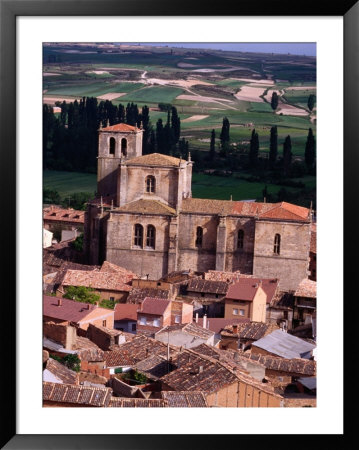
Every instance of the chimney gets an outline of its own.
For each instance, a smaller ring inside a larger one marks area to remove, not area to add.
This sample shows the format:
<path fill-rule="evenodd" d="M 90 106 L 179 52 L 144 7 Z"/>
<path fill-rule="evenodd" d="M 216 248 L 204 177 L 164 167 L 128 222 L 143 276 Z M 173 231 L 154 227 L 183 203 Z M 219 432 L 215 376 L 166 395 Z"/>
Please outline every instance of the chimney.
<path fill-rule="evenodd" d="M 233 324 L 232 326 L 233 330 L 233 333 L 236 334 L 238 333 L 238 325 L 237 324 Z"/>
<path fill-rule="evenodd" d="M 206 328 L 207 317 L 206 313 L 203 317 L 203 328 Z"/>
<path fill-rule="evenodd" d="M 203 371 L 203 366 L 201 366 L 203 365 L 199 366 L 199 373 L 202 373 Z"/>
<path fill-rule="evenodd" d="M 198 323 L 198 313 L 196 313 L 195 320 L 196 323 Z"/>
<path fill-rule="evenodd" d="M 97 308 L 99 306 L 99 302 L 95 302 L 94 306 Z"/>
<path fill-rule="evenodd" d="M 62 299 L 60 298 L 59 297 L 57 306 L 62 306 Z"/>

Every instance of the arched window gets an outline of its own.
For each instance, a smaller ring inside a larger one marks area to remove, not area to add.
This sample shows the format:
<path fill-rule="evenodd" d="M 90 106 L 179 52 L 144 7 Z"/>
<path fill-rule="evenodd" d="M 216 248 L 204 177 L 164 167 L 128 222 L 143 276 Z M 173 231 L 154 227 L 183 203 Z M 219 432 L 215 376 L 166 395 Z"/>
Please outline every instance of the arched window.
<path fill-rule="evenodd" d="M 203 238 L 203 228 L 201 227 L 197 227 L 196 232 L 196 239 L 195 243 L 196 247 L 200 247 L 202 246 Z"/>
<path fill-rule="evenodd" d="M 145 188 L 147 193 L 154 193 L 155 191 L 155 187 L 156 181 L 154 176 L 147 176 L 145 182 Z"/>
<path fill-rule="evenodd" d="M 127 139 L 123 138 L 121 140 L 121 155 L 122 155 L 126 157 L 127 155 Z"/>
<path fill-rule="evenodd" d="M 152 225 L 148 225 L 147 229 L 146 242 L 146 246 L 153 249 L 155 248 L 155 232 L 156 234 L 155 227 Z"/>
<path fill-rule="evenodd" d="M 134 228 L 134 246 L 141 247 L 142 249 L 143 245 L 143 226 L 139 224 L 136 224 Z"/>
<path fill-rule="evenodd" d="M 274 254 L 280 255 L 280 248 L 281 238 L 280 234 L 276 234 L 274 240 Z"/>
<path fill-rule="evenodd" d="M 115 153 L 116 142 L 114 137 L 111 137 L 109 143 L 109 154 L 114 155 Z"/>
<path fill-rule="evenodd" d="M 244 236 L 244 232 L 241 228 L 239 231 L 238 229 L 237 243 L 237 247 L 238 249 L 242 249 L 243 248 Z"/>

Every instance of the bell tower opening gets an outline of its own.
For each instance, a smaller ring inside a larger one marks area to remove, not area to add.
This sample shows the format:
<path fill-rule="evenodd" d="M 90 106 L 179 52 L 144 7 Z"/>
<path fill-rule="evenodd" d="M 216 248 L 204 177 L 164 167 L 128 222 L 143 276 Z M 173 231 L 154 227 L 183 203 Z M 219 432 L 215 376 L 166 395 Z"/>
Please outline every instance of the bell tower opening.
<path fill-rule="evenodd" d="M 121 141 L 121 155 L 125 157 L 127 156 L 127 140 L 126 138 L 122 138 Z"/>
<path fill-rule="evenodd" d="M 115 155 L 116 141 L 114 137 L 111 137 L 109 141 L 109 154 L 111 155 Z"/>

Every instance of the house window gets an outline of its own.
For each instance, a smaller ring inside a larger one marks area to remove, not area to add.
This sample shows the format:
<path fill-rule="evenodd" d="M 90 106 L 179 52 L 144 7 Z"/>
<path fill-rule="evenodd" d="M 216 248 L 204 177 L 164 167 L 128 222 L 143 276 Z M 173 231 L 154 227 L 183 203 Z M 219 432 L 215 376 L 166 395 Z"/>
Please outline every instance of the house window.
<path fill-rule="evenodd" d="M 240 316 L 244 316 L 245 314 L 245 310 L 241 309 L 239 310 Z"/>
<path fill-rule="evenodd" d="M 242 249 L 243 248 L 244 236 L 244 232 L 243 230 L 239 230 L 238 232 L 237 247 L 238 249 Z"/>
<path fill-rule="evenodd" d="M 275 254 L 279 255 L 280 253 L 280 244 L 281 238 L 280 234 L 276 234 L 274 240 L 274 254 Z"/>
<path fill-rule="evenodd" d="M 235 308 L 233 308 L 233 315 L 238 315 L 239 310 Z"/>
<path fill-rule="evenodd" d="M 107 324 L 106 320 L 103 320 L 102 322 L 102 326 L 105 327 L 106 327 L 106 322 Z"/>
<path fill-rule="evenodd" d="M 134 230 L 134 246 L 143 248 L 142 247 L 143 245 L 143 226 L 139 224 L 136 224 Z"/>
<path fill-rule="evenodd" d="M 123 138 L 122 137 L 121 144 L 121 155 L 126 157 L 127 155 L 127 139 Z"/>
<path fill-rule="evenodd" d="M 146 242 L 146 246 L 153 249 L 155 248 L 155 227 L 152 225 L 148 225 L 147 229 Z"/>
<path fill-rule="evenodd" d="M 131 328 L 132 332 L 136 331 L 136 324 L 133 323 Z"/>
<path fill-rule="evenodd" d="M 200 247 L 202 246 L 203 238 L 203 228 L 201 227 L 197 227 L 196 232 L 196 239 L 195 243 L 196 247 Z"/>
<path fill-rule="evenodd" d="M 113 302 L 115 301 L 115 297 L 111 297 L 113 296 L 109 297 L 109 300 Z"/>
<path fill-rule="evenodd" d="M 109 143 L 109 154 L 114 155 L 115 153 L 116 142 L 114 137 L 111 137 Z"/>
<path fill-rule="evenodd" d="M 155 191 L 155 183 L 156 185 L 155 177 L 153 176 L 147 176 L 145 181 L 146 187 L 146 192 L 149 193 L 154 193 Z"/>
<path fill-rule="evenodd" d="M 147 320 L 146 317 L 141 317 L 140 320 L 140 324 L 142 325 L 146 325 L 147 324 Z"/>
<path fill-rule="evenodd" d="M 159 327 L 160 325 L 160 319 L 154 319 L 153 322 L 153 326 L 155 327 Z"/>
<path fill-rule="evenodd" d="M 180 323 L 180 317 L 181 316 L 177 315 L 175 317 L 175 323 L 178 323 L 176 324 Z"/>

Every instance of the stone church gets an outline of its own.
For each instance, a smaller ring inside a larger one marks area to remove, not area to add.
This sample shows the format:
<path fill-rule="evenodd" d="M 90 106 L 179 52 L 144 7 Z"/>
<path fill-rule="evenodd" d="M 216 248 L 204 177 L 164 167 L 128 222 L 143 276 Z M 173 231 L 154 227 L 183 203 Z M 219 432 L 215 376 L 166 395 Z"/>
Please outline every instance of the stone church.
<path fill-rule="evenodd" d="M 185 160 L 157 153 L 142 156 L 142 129 L 122 123 L 99 129 L 98 173 L 97 178 L 97 197 L 89 203 L 85 217 L 85 247 L 89 264 L 100 264 L 104 260 L 117 264 L 150 279 L 158 279 L 173 271 L 191 270 L 203 272 L 212 269 L 224 271 L 237 271 L 265 278 L 279 278 L 281 289 L 288 290 L 296 289 L 300 281 L 308 276 L 311 221 L 311 213 L 309 209 L 284 202 L 278 203 L 266 203 L 192 198 L 191 185 L 193 163 L 190 156 Z"/>

